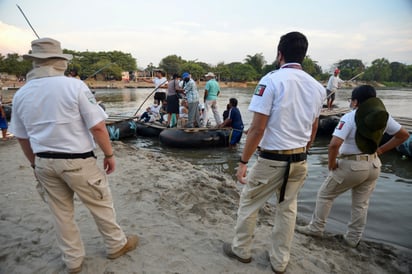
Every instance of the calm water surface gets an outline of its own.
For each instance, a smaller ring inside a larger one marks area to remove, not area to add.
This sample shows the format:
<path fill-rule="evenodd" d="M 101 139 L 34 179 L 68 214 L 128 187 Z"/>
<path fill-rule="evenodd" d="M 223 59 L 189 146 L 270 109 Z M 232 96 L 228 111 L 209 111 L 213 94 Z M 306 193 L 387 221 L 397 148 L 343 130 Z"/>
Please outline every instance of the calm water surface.
<path fill-rule="evenodd" d="M 364 238 L 375 241 L 388 243 L 402 247 L 412 251 L 412 159 L 404 159 L 396 152 L 391 152 L 381 157 L 383 168 L 375 190 L 371 198 Z M 142 147 L 184 160 L 197 165 L 201 165 L 212 172 L 224 172 L 234 177 L 235 171 L 245 140 L 244 135 L 238 149 L 232 150 L 225 148 L 185 150 L 166 147 L 161 145 L 157 139 L 139 137 L 135 139 L 127 140 L 127 142 L 138 147 Z M 327 175 L 327 145 L 330 138 L 317 138 L 308 158 L 309 172 L 306 182 L 299 195 L 298 211 L 299 215 L 309 220 L 315 204 L 316 194 L 321 184 Z M 108 89 L 106 90 L 96 90 L 97 99 L 103 101 L 109 114 L 133 115 L 153 89 Z M 384 102 L 389 112 L 394 116 L 412 117 L 412 109 L 410 103 L 412 99 L 412 90 L 378 90 L 378 95 Z M 343 233 L 350 216 L 350 191 L 336 198 L 327 225 L 327 230 L 337 233 Z M 223 112 L 230 97 L 237 97 L 246 129 L 250 126 L 252 115 L 247 110 L 254 88 L 227 88 L 222 90 L 218 103 L 219 111 Z M 351 90 L 339 90 L 335 103 L 340 107 L 346 107 L 348 104 L 346 99 L 350 97 Z M 142 110 L 153 101 L 150 97 L 141 109 Z M 256 158 L 256 156 L 251 159 L 250 167 Z M 203 98 L 203 90 L 201 89 L 200 98 Z"/>

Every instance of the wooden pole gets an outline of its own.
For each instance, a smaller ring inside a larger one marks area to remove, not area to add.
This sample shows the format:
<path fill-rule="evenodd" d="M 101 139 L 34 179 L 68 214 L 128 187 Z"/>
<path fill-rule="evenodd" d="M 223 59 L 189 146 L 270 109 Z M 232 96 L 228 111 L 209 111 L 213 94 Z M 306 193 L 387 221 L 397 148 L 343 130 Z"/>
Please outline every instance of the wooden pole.
<path fill-rule="evenodd" d="M 135 113 L 134 115 L 135 117 L 140 110 L 144 104 L 153 93 L 163 85 L 167 82 L 167 80 L 165 81 L 156 87 L 146 98 L 139 107 Z"/>
<path fill-rule="evenodd" d="M 26 16 L 23 11 L 20 7 L 20 6 L 16 4 L 16 5 L 24 17 L 26 21 L 30 27 L 33 31 L 35 35 L 36 35 L 39 40 L 40 38 L 39 36 L 32 26 L 30 22 Z"/>

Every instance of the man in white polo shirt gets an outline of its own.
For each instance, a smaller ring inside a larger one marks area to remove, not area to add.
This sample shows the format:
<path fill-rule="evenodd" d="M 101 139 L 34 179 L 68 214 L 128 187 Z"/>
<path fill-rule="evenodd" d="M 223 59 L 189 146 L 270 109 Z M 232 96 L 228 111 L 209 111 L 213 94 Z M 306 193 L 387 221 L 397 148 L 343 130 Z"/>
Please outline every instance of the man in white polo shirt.
<path fill-rule="evenodd" d="M 52 213 L 57 234 L 57 243 L 62 253 L 62 258 L 68 269 L 68 273 L 79 273 L 82 269 L 85 252 L 78 227 L 74 218 L 74 192 L 91 212 L 98 228 L 103 237 L 109 259 L 115 259 L 136 248 L 138 240 L 136 235 L 126 236 L 117 222 L 111 193 L 105 173 L 110 174 L 115 170 L 115 162 L 112 148 L 105 124 L 106 115 L 96 102 L 94 96 L 86 85 L 80 80 L 64 76 L 68 61 L 73 57 L 67 54 L 63 54 L 59 42 L 48 37 L 32 41 L 32 52 L 22 57 L 33 62 L 33 68 L 27 75 L 27 83 L 17 91 L 13 99 L 11 130 L 18 140 L 23 152 L 33 168 L 41 187 L 45 190 L 47 202 Z M 105 172 L 98 168 L 93 150 L 97 142 L 104 154 L 103 165 Z"/>
<path fill-rule="evenodd" d="M 253 112 L 253 119 L 247 134 L 247 138 L 237 171 L 237 180 L 244 185 L 240 198 L 237 222 L 235 228 L 235 235 L 231 243 L 224 243 L 223 250 L 226 255 L 244 263 L 252 262 L 251 250 L 254 231 L 259 210 L 271 196 L 275 193 L 278 201 L 272 236 L 272 244 L 269 254 L 271 266 L 275 273 L 283 273 L 287 266 L 290 256 L 291 243 L 293 238 L 297 209 L 297 195 L 303 184 L 307 173 L 306 153 L 315 137 L 322 104 L 326 97 L 326 92 L 322 85 L 308 74 L 302 70 L 301 64 L 307 52 L 308 42 L 305 36 L 298 32 L 292 32 L 282 36 L 278 45 L 278 51 L 277 60 L 281 66 L 279 70 L 271 72 L 262 78 L 256 88 L 248 109 Z M 259 146 L 259 156 L 251 171 L 247 175 L 247 163 Z"/>

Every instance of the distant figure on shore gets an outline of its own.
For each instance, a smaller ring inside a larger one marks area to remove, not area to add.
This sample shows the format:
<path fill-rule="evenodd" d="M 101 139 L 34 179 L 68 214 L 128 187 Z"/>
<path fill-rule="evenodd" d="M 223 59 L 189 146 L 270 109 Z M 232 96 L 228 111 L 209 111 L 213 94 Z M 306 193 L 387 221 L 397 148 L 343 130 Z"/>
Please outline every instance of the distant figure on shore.
<path fill-rule="evenodd" d="M 213 72 L 208 72 L 205 76 L 207 80 L 207 82 L 205 86 L 204 97 L 205 111 L 203 117 L 203 121 L 206 127 L 210 125 L 209 119 L 210 111 L 212 111 L 214 116 L 215 121 L 217 126 L 221 124 L 220 114 L 218 110 L 217 103 L 217 99 L 220 93 L 220 87 L 218 82 L 216 81 L 215 76 Z"/>
<path fill-rule="evenodd" d="M 231 148 L 236 147 L 236 146 L 240 141 L 243 133 L 244 125 L 242 119 L 242 117 L 240 111 L 237 106 L 238 102 L 236 98 L 230 98 L 229 101 L 229 105 L 228 103 L 229 109 L 228 116 L 218 127 L 222 128 L 225 127 L 231 127 L 232 131 L 230 136 L 229 145 Z"/>
<path fill-rule="evenodd" d="M 340 84 L 345 82 L 345 81 L 339 78 L 340 70 L 337 68 L 336 68 L 333 75 L 330 76 L 326 89 L 327 93 L 327 106 L 328 110 L 332 110 L 333 103 L 335 99 L 335 96 L 337 91 L 340 86 Z"/>
<path fill-rule="evenodd" d="M 351 219 L 348 225 L 344 240 L 350 247 L 357 247 L 365 228 L 370 197 L 374 189 L 381 170 L 381 162 L 378 156 L 396 147 L 408 139 L 409 135 L 405 129 L 388 114 L 382 101 L 376 97 L 376 91 L 372 86 L 362 85 L 352 91 L 350 106 L 353 110 L 342 117 L 334 132 L 328 148 L 328 164 L 329 174 L 318 191 L 315 208 L 309 225 L 296 227 L 297 231 L 306 235 L 322 237 L 327 220 L 335 198 L 349 190 L 352 194 Z M 380 145 L 384 132 L 393 136 L 386 144 Z"/>

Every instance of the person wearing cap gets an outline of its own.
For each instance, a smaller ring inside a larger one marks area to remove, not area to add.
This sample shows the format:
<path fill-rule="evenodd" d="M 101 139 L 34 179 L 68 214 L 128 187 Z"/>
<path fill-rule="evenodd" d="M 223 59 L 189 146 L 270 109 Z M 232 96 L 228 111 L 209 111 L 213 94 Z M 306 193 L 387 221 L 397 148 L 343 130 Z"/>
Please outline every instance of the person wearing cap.
<path fill-rule="evenodd" d="M 345 81 L 339 78 L 340 70 L 337 68 L 336 68 L 333 75 L 331 75 L 328 81 L 326 89 L 327 93 L 327 106 L 328 110 L 332 110 L 334 99 L 335 101 L 335 95 L 341 83 L 344 83 Z"/>
<path fill-rule="evenodd" d="M 217 99 L 220 93 L 220 87 L 218 82 L 216 81 L 215 76 L 213 72 L 208 72 L 205 76 L 207 80 L 207 82 L 205 86 L 204 98 L 205 110 L 203 120 L 206 125 L 209 125 L 209 117 L 210 111 L 212 111 L 217 126 L 221 125 L 221 120 L 217 105 Z"/>
<path fill-rule="evenodd" d="M 32 49 L 30 54 L 23 55 L 23 59 L 33 61 L 33 68 L 27 75 L 27 83 L 14 94 L 10 130 L 16 137 L 34 172 L 41 193 L 45 193 L 44 199 L 48 204 L 51 211 L 57 236 L 57 244 L 62 253 L 62 259 L 66 265 L 69 273 L 77 273 L 81 271 L 85 253 L 79 229 L 74 218 L 74 197 L 75 193 L 92 214 L 99 231 L 103 237 L 108 259 L 115 259 L 136 248 L 138 241 L 137 235 L 127 236 L 117 222 L 111 193 L 106 175 L 115 171 L 115 160 L 113 150 L 105 124 L 106 115 L 96 102 L 95 97 L 83 81 L 63 75 L 72 55 L 62 53 L 60 42 L 50 38 L 42 38 L 31 42 Z M 96 142 L 104 154 L 103 163 L 104 172 L 97 165 L 94 151 Z"/>
<path fill-rule="evenodd" d="M 381 170 L 381 162 L 378 156 L 396 147 L 408 139 L 409 133 L 388 114 L 382 101 L 376 97 L 376 90 L 371 85 L 363 85 L 353 89 L 349 104 L 353 110 L 342 117 L 335 130 L 329 145 L 328 158 L 328 164 L 329 174 L 318 191 L 315 208 L 310 223 L 306 226 L 297 226 L 296 230 L 301 233 L 312 236 L 321 237 L 325 229 L 326 221 L 331 209 L 334 199 L 350 189 L 352 194 L 351 218 L 343 238 L 345 243 L 352 247 L 358 246 L 367 221 L 367 214 L 370 197 L 374 189 Z M 393 136 L 388 142 L 381 144 L 382 137 L 385 132 Z"/>
<path fill-rule="evenodd" d="M 184 72 L 182 75 L 183 84 L 183 88 L 185 91 L 186 99 L 188 103 L 188 120 L 186 126 L 187 127 L 192 129 L 195 125 L 195 121 L 197 127 L 201 127 L 201 123 L 199 111 L 199 96 L 197 88 L 195 81 L 191 78 L 191 76 L 188 72 Z"/>
<path fill-rule="evenodd" d="M 318 81 L 302 70 L 302 63 L 306 55 L 308 44 L 307 38 L 301 32 L 291 32 L 281 36 L 277 49 L 277 61 L 280 65 L 280 69 L 268 73 L 259 82 L 255 90 L 248 109 L 253 113 L 252 121 L 248 130 L 246 142 L 240 158 L 236 176 L 239 183 L 244 184 L 240 198 L 234 237 L 230 243 L 224 243 L 223 251 L 228 257 L 233 258 L 243 263 L 250 263 L 252 259 L 251 253 L 258 212 L 273 195 L 277 197 L 276 213 L 271 238 L 271 246 L 269 252 L 270 265 L 276 273 L 283 273 L 288 265 L 297 212 L 297 197 L 307 175 L 307 151 L 315 137 L 319 118 L 323 102 L 327 96 L 324 88 Z M 259 146 L 259 155 L 248 175 L 247 172 L 249 159 L 254 155 Z"/>

